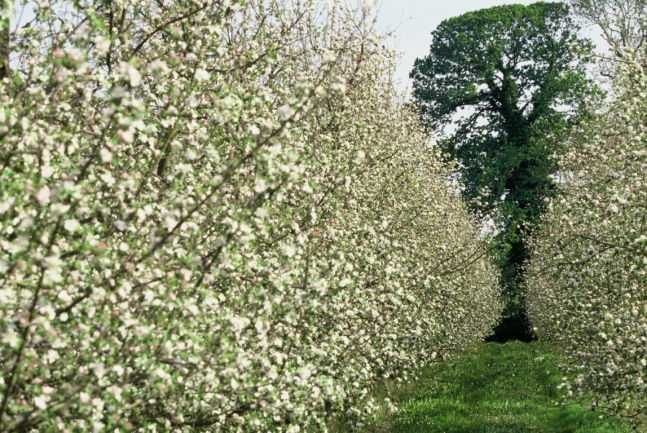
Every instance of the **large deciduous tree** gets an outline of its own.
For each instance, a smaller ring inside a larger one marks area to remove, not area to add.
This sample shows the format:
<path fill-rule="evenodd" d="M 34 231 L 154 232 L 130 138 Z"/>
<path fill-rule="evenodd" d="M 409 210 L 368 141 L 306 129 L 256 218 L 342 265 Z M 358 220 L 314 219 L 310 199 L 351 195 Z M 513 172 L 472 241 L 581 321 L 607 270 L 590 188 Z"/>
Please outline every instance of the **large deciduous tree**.
<path fill-rule="evenodd" d="M 578 36 L 578 28 L 565 4 L 540 2 L 529 6 L 515 5 L 500 6 L 472 12 L 443 21 L 433 33 L 429 56 L 416 60 L 412 73 L 414 98 L 420 104 L 422 120 L 438 134 L 439 144 L 457 164 L 457 175 L 464 188 L 463 192 L 475 213 L 493 218 L 499 231 L 493 249 L 498 255 L 502 270 L 502 285 L 510 301 L 506 316 L 497 333 L 501 338 L 526 338 L 530 337 L 522 301 L 518 295 L 523 279 L 523 268 L 527 255 L 526 239 L 544 209 L 545 199 L 554 194 L 554 180 L 552 176 L 556 171 L 557 137 L 585 115 L 589 98 L 597 93 L 586 75 L 586 67 L 592 43 Z"/>

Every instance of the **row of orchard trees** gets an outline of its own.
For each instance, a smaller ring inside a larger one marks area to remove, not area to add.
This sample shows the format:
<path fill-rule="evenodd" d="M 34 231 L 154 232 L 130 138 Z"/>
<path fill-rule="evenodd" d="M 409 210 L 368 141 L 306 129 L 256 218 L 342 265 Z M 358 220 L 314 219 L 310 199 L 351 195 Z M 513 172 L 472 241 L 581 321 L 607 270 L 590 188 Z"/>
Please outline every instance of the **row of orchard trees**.
<path fill-rule="evenodd" d="M 496 272 L 484 257 L 484 243 L 464 206 L 443 180 L 441 162 L 413 115 L 401 106 L 388 76 L 394 67 L 394 55 L 381 45 L 366 7 L 295 0 L 52 1 L 36 1 L 35 20 L 11 33 L 11 68 L 0 89 L 0 431 L 311 431 L 324 428 L 329 416 L 340 410 L 354 410 L 372 384 L 384 378 L 406 379 L 412 370 L 489 334 L 501 310 Z"/>
<path fill-rule="evenodd" d="M 602 112 L 580 125 L 570 138 L 567 152 L 561 159 L 560 177 L 563 195 L 549 204 L 549 209 L 532 244 L 532 262 L 528 269 L 527 296 L 528 313 L 538 336 L 558 341 L 567 355 L 565 386 L 567 396 L 574 393 L 594 395 L 590 408 L 599 408 L 643 423 L 647 414 L 647 239 L 647 66 L 644 53 L 644 20 L 647 16 L 647 5 L 644 1 L 626 0 L 572 1 L 579 14 L 601 26 L 615 56 L 602 66 L 612 75 L 612 97 Z"/>

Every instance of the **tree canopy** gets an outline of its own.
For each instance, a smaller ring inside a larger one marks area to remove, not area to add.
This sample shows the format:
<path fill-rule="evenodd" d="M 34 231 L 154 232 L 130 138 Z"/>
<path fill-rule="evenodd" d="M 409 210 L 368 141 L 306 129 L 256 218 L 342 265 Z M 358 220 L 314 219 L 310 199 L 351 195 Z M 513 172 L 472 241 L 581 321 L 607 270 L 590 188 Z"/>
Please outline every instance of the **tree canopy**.
<path fill-rule="evenodd" d="M 515 5 L 499 6 L 467 13 L 444 21 L 432 33 L 432 42 L 429 55 L 416 61 L 412 71 L 414 99 L 420 104 L 422 121 L 437 132 L 439 144 L 457 164 L 456 174 L 461 181 L 464 195 L 475 212 L 493 218 L 500 232 L 498 245 L 503 267 L 503 284 L 510 295 L 516 293 L 521 279 L 521 267 L 526 257 L 525 237 L 544 210 L 545 199 L 553 194 L 555 185 L 552 176 L 556 171 L 557 137 L 586 114 L 588 97 L 596 94 L 595 87 L 587 77 L 586 68 L 592 46 L 591 42 L 578 36 L 578 27 L 570 15 L 568 6 L 560 3 L 539 2 L 529 6 Z"/>

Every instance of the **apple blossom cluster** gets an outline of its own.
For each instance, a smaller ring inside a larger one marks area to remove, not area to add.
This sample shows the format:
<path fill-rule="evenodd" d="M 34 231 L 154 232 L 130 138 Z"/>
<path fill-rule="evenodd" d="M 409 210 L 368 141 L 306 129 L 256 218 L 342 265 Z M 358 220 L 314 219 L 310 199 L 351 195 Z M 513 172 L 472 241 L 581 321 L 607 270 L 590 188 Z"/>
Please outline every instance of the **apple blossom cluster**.
<path fill-rule="evenodd" d="M 558 341 L 567 356 L 566 374 L 563 385 L 566 395 L 594 396 L 590 407 L 643 422 L 647 411 L 647 321 L 647 136 L 647 71 L 644 64 L 624 62 L 615 63 L 614 99 L 601 114 L 586 122 L 571 137 L 568 151 L 561 161 L 564 195 L 550 204 L 550 209 L 534 242 L 532 263 L 529 270 L 527 297 L 529 315 L 539 337 Z"/>
<path fill-rule="evenodd" d="M 495 269 L 485 257 L 485 244 L 466 208 L 445 180 L 441 157 L 394 89 L 390 76 L 396 58 L 376 34 L 369 6 L 305 0 L 117 0 L 37 1 L 36 20 L 11 34 L 11 75 L 0 86 L 0 432 L 253 431 L 281 432 L 324 431 L 331 415 L 357 410 L 373 384 L 388 378 L 404 381 L 425 364 L 447 356 L 490 333 L 502 309 Z"/>

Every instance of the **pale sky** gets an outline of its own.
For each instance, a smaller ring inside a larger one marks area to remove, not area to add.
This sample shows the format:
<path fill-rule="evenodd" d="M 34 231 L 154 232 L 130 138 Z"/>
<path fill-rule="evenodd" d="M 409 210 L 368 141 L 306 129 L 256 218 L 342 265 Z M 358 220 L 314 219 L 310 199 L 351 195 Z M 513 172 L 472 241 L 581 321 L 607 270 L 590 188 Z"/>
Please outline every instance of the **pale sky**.
<path fill-rule="evenodd" d="M 537 2 L 537 0 L 377 0 L 377 7 L 378 24 L 381 29 L 396 30 L 397 37 L 389 43 L 391 47 L 403 53 L 403 57 L 396 73 L 396 78 L 402 81 L 401 90 L 408 89 L 410 84 L 408 76 L 416 58 L 422 58 L 428 54 L 431 41 L 431 32 L 445 19 L 463 14 L 469 11 L 507 4 L 520 4 L 527 5 Z M 583 34 L 593 39 L 596 44 L 600 43 L 597 29 L 590 29 Z"/>

